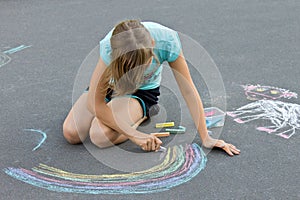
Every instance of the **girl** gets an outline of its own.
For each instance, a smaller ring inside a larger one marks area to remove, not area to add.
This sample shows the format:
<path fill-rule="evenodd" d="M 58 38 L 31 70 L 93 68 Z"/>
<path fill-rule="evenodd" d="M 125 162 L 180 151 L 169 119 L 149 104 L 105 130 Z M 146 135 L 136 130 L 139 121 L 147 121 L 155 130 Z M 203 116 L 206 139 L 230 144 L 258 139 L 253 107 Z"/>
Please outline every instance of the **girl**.
<path fill-rule="evenodd" d="M 208 148 L 218 147 L 223 149 L 230 155 L 238 154 L 241 152 L 234 146 L 221 140 L 211 138 L 208 134 L 206 126 L 203 106 L 199 94 L 194 85 L 189 72 L 188 66 L 183 55 L 179 38 L 177 32 L 159 24 L 151 22 L 141 22 L 137 20 L 127 20 L 118 24 L 104 39 L 100 41 L 100 57 L 91 78 L 89 88 L 81 96 L 74 105 L 64 122 L 63 127 L 63 132 L 64 136 L 69 143 L 74 144 L 81 143 L 89 134 L 92 142 L 98 147 L 103 148 L 124 142 L 129 139 L 145 151 L 157 151 L 162 143 L 161 140 L 153 135 L 140 132 L 136 128 L 141 122 L 149 116 L 149 111 L 151 107 L 156 105 L 158 101 L 162 67 L 161 63 L 167 61 L 172 70 L 181 92 L 187 104 L 204 146 Z"/>

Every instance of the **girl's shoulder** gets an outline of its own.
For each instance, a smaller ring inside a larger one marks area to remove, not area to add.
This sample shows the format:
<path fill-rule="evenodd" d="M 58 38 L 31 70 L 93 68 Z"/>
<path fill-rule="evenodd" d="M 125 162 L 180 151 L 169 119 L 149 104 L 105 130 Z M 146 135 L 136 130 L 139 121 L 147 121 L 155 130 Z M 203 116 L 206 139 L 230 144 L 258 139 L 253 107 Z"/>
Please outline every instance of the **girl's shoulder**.
<path fill-rule="evenodd" d="M 148 21 L 149 22 L 142 22 L 143 25 L 147 28 L 154 39 L 159 40 L 168 40 L 173 38 L 177 33 L 176 31 L 168 27 L 163 25 L 156 22 L 152 22 Z"/>
<path fill-rule="evenodd" d="M 140 22 L 147 28 L 162 29 L 172 30 L 172 29 L 159 23 L 150 21 L 142 21 L 144 22 Z"/>
<path fill-rule="evenodd" d="M 141 22 L 149 31 L 151 35 L 155 41 L 155 53 L 156 53 L 158 57 L 160 62 L 167 61 L 171 62 L 176 59 L 180 52 L 181 48 L 181 43 L 177 32 L 174 30 L 168 27 L 158 23 L 149 21 L 145 21 L 147 22 Z M 100 41 L 100 54 L 102 59 L 106 65 L 109 65 L 110 61 L 110 56 L 112 51 L 110 43 L 110 39 L 112 35 L 113 29 Z"/>
<path fill-rule="evenodd" d="M 178 33 L 174 30 L 170 28 L 155 22 L 142 22 L 142 23 L 149 31 L 151 35 L 155 41 L 155 46 L 154 50 L 158 58 L 161 63 L 164 61 L 172 62 L 177 59 L 177 58 L 181 51 L 182 46 L 181 45 L 180 39 Z"/>

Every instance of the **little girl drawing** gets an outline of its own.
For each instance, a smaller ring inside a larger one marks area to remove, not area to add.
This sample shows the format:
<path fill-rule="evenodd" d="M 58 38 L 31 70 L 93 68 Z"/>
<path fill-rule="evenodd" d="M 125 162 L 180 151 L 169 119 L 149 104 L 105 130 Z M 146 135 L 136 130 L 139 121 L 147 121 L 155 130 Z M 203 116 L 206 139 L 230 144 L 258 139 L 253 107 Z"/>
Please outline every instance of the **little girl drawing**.
<path fill-rule="evenodd" d="M 153 135 L 140 132 L 136 128 L 142 121 L 148 117 L 150 108 L 158 103 L 158 98 L 160 94 L 159 89 L 161 77 L 162 63 L 165 61 L 169 63 L 181 92 L 188 106 L 191 115 L 199 133 L 204 147 L 211 148 L 216 147 L 221 148 L 230 155 L 239 154 L 240 152 L 234 145 L 213 138 L 209 136 L 206 128 L 204 111 L 200 96 L 193 82 L 181 48 L 181 44 L 177 32 L 157 23 L 151 22 L 141 22 L 137 20 L 127 20 L 120 23 L 100 41 L 100 57 L 91 78 L 89 87 L 86 92 L 81 95 L 72 108 L 64 122 L 63 127 L 63 134 L 67 141 L 72 144 L 82 143 L 89 134 L 92 143 L 101 148 L 105 148 L 117 144 L 121 143 L 129 139 L 145 151 L 157 151 L 162 143 L 161 140 Z"/>

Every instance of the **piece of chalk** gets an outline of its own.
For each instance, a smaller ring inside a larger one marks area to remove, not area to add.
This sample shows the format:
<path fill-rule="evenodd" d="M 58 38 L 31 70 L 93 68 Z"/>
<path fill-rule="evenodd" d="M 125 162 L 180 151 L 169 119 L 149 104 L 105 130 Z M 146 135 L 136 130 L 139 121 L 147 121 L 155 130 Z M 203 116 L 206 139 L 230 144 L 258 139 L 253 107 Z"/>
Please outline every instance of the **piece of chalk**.
<path fill-rule="evenodd" d="M 160 145 L 160 149 L 158 151 L 162 152 L 166 152 L 167 149 L 165 147 L 161 146 Z"/>
<path fill-rule="evenodd" d="M 185 133 L 185 130 L 179 129 L 166 129 L 166 131 L 168 131 L 172 134 L 178 134 Z"/>
<path fill-rule="evenodd" d="M 170 132 L 158 132 L 156 133 L 150 133 L 153 135 L 157 137 L 166 137 L 170 136 Z"/>
<path fill-rule="evenodd" d="M 156 123 L 156 126 L 154 127 L 158 128 L 171 127 L 175 125 L 174 122 L 167 122 L 163 123 Z"/>
<path fill-rule="evenodd" d="M 179 128 L 170 128 L 164 129 L 167 131 L 171 133 L 185 133 L 186 129 L 185 127 L 181 126 L 177 127 Z"/>
<path fill-rule="evenodd" d="M 216 124 L 222 120 L 223 119 L 219 119 L 215 121 L 211 121 L 207 120 L 206 121 L 207 128 L 211 128 L 215 126 Z"/>

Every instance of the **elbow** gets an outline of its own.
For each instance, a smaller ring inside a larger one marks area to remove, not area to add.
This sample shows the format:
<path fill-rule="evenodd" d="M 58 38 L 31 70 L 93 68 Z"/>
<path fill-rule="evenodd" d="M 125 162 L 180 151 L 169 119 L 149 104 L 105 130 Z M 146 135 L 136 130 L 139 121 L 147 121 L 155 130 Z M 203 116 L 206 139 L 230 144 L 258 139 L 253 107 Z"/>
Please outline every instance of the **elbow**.
<path fill-rule="evenodd" d="M 191 86 L 186 86 L 188 87 L 181 88 L 181 92 L 183 96 L 183 97 L 187 98 L 191 98 L 189 97 L 193 96 L 197 95 L 197 91 L 195 87 Z"/>

